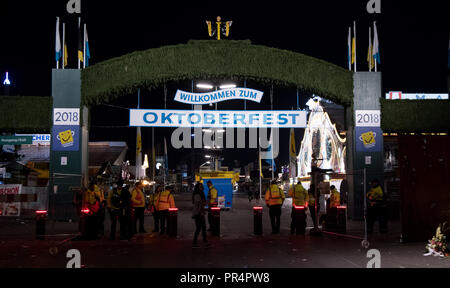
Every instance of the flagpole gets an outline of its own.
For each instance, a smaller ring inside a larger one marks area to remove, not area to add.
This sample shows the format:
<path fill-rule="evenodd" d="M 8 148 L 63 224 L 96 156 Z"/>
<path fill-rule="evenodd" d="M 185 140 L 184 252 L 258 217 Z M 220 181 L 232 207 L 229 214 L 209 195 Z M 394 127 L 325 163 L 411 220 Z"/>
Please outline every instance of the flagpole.
<path fill-rule="evenodd" d="M 78 33 L 79 37 L 77 38 L 80 38 L 81 21 L 81 17 L 79 17 L 78 20 L 78 31 L 79 29 Z M 78 69 L 81 69 L 81 65 L 80 60 L 77 54 L 78 64 Z M 79 51 L 77 48 L 77 53 L 78 55 Z M 78 39 L 78 42 L 82 40 L 80 39 Z M 79 46 L 79 43 L 78 44 Z"/>
<path fill-rule="evenodd" d="M 261 194 L 262 196 L 262 171 L 261 154 L 261 147 L 259 142 L 259 168 L 260 172 L 259 174 L 259 178 L 260 182 L 259 180 L 260 188 L 259 186 L 260 191 L 259 196 L 260 194 L 260 201 L 262 197 Z"/>
<path fill-rule="evenodd" d="M 373 49 L 372 48 L 371 31 L 371 27 L 369 27 L 369 53 L 368 51 L 369 55 L 369 71 L 372 72 L 372 57 L 373 59 L 372 53 Z"/>
<path fill-rule="evenodd" d="M 355 48 L 354 55 L 355 53 L 354 62 L 354 71 L 357 72 L 357 51 L 356 46 L 357 48 L 356 41 L 357 43 L 356 30 L 356 21 L 354 21 L 354 34 Z"/>
<path fill-rule="evenodd" d="M 373 59 L 375 62 L 375 72 L 377 72 L 377 60 L 375 59 Z M 374 38 L 375 36 L 376 27 L 375 25 L 376 21 L 374 21 Z M 379 50 L 379 43 L 378 45 L 378 52 Z M 376 35 L 378 38 L 377 32 Z M 379 42 L 378 40 L 377 42 Z M 372 57 L 373 58 L 373 54 Z"/>
<path fill-rule="evenodd" d="M 272 163 L 271 161 L 272 168 L 271 166 L 272 174 L 272 181 L 274 178 L 274 164 L 273 149 L 274 151 L 273 142 L 273 129 L 275 128 L 271 128 L 271 137 L 270 135 L 271 143 L 271 153 Z M 273 85 L 272 83 L 270 95 L 271 106 L 271 110 L 273 110 Z"/>
<path fill-rule="evenodd" d="M 64 69 L 65 59 L 65 55 L 66 57 L 65 52 L 65 23 L 63 23 L 63 33 L 62 50 L 62 69 Z"/>
<path fill-rule="evenodd" d="M 164 167 L 163 178 L 164 188 L 166 185 L 166 168 L 167 170 L 166 164 L 167 166 L 166 160 L 167 150 L 166 143 L 166 139 L 164 136 L 164 160 L 163 158 Z"/>
<path fill-rule="evenodd" d="M 151 171 L 152 174 L 151 179 L 153 183 L 154 181 L 155 182 L 155 176 L 156 162 L 155 157 L 156 159 L 155 153 L 156 155 L 154 148 L 154 127 L 152 127 L 152 159 L 151 164 L 150 164 L 152 168 Z M 154 184 L 152 187 L 153 194 L 154 192 L 155 194 L 155 190 L 156 186 L 155 183 Z"/>
<path fill-rule="evenodd" d="M 135 181 L 140 180 L 141 174 L 142 165 L 141 162 L 142 140 L 141 130 L 138 126 L 136 132 L 137 133 L 136 138 L 136 146 L 137 144 L 136 151 L 136 174 Z M 140 107 L 140 88 L 138 88 L 138 98 L 137 109 L 141 108 Z M 138 142 L 140 139 L 140 143 Z M 139 147 L 139 151 L 138 149 Z"/>

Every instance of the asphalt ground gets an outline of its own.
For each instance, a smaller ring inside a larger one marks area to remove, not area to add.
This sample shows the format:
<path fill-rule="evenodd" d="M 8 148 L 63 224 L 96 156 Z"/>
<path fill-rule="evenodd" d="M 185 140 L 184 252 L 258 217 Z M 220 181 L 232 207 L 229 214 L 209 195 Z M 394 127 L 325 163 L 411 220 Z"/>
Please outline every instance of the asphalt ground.
<path fill-rule="evenodd" d="M 368 253 L 368 249 L 376 249 L 380 252 L 381 268 L 450 268 L 450 259 L 423 255 L 426 243 L 399 243 L 399 223 L 389 223 L 390 233 L 386 235 L 375 233 L 369 237 L 370 246 L 367 250 L 360 245 L 364 232 L 364 221 L 347 221 L 347 235 L 336 235 L 324 233 L 319 237 L 311 236 L 308 232 L 313 223 L 308 216 L 308 226 L 306 235 L 290 235 L 290 199 L 286 199 L 282 210 L 280 234 L 271 234 L 269 215 L 263 201 L 258 203 L 254 200 L 249 202 L 246 195 L 234 195 L 232 208 L 227 211 L 221 211 L 221 237 L 208 234 L 209 247 L 192 248 L 192 241 L 195 224 L 191 217 L 190 194 L 175 195 L 176 204 L 179 209 L 178 220 L 178 236 L 175 238 L 151 232 L 153 228 L 153 219 L 151 215 L 145 216 L 145 228 L 149 233 L 135 235 L 130 241 L 109 240 L 109 219 L 107 214 L 105 224 L 105 236 L 97 240 L 73 240 L 77 233 L 78 223 L 57 222 L 49 221 L 47 225 L 47 235 L 45 240 L 35 240 L 35 225 L 33 219 L 1 219 L 0 224 L 0 268 L 65 268 L 70 259 L 66 253 L 73 248 L 80 252 L 82 267 L 93 268 L 132 268 L 136 267 L 145 268 L 366 268 L 368 263 L 373 258 Z M 257 237 L 253 233 L 253 206 L 263 206 L 263 235 Z"/>

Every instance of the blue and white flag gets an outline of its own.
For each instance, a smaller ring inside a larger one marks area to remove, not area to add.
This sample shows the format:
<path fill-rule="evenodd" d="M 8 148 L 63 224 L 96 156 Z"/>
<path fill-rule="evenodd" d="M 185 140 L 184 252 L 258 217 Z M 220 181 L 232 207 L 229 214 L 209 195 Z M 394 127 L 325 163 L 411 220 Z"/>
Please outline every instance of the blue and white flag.
<path fill-rule="evenodd" d="M 56 25 L 55 48 L 55 60 L 58 61 L 62 56 L 61 44 L 59 28 L 59 17 L 57 17 Z"/>
<path fill-rule="evenodd" d="M 265 162 L 272 165 L 272 170 L 275 171 L 276 171 L 276 164 L 274 159 L 265 159 Z M 271 152 L 272 148 L 272 144 L 270 144 L 268 148 L 267 152 Z"/>
<path fill-rule="evenodd" d="M 372 54 L 375 61 L 379 64 L 381 64 L 380 58 L 379 45 L 377 29 L 375 22 L 374 24 L 374 35 L 373 46 L 373 50 Z"/>
<path fill-rule="evenodd" d="M 88 67 L 89 65 L 90 53 L 88 40 L 88 36 L 86 26 L 85 24 L 85 29 L 84 33 L 85 37 L 85 60 L 84 58 L 85 62 L 83 63 L 85 63 L 85 67 Z"/>
<path fill-rule="evenodd" d="M 271 165 L 273 173 L 276 171 L 276 166 L 274 158 L 273 149 L 273 128 L 270 135 L 269 144 L 270 142 L 267 152 L 270 153 L 271 157 L 270 159 L 265 159 L 265 162 Z"/>
<path fill-rule="evenodd" d="M 348 66 L 350 71 L 351 71 L 352 57 L 352 49 L 351 32 L 351 27 L 349 27 L 348 42 Z"/>

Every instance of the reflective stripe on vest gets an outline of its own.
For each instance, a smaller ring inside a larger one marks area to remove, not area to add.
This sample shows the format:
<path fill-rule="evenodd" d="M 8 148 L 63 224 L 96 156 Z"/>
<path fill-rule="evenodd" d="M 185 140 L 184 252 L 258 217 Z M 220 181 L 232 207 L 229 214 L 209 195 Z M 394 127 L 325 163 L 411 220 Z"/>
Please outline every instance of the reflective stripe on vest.
<path fill-rule="evenodd" d="M 161 195 L 166 191 L 162 192 L 159 198 L 159 202 L 165 203 L 169 203 L 169 198 L 171 194 L 170 192 L 168 193 L 167 194 L 167 195 Z M 165 201 L 161 200 L 161 198 L 162 196 L 166 196 L 166 200 Z"/>
<path fill-rule="evenodd" d="M 276 186 L 276 187 L 278 191 L 275 193 L 279 194 L 275 197 L 273 195 L 272 191 L 272 184 L 269 189 L 270 191 L 271 200 L 272 199 L 279 199 L 281 198 L 281 194 L 278 187 L 276 185 L 273 185 L 274 186 Z"/>

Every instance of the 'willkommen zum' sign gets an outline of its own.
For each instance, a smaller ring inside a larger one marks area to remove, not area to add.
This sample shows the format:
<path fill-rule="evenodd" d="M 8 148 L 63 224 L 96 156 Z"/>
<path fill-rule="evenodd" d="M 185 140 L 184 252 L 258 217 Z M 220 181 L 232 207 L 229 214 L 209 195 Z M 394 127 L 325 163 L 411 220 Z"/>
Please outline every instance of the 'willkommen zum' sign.
<path fill-rule="evenodd" d="M 204 93 L 194 93 L 186 92 L 181 90 L 177 90 L 174 100 L 180 102 L 188 104 L 199 105 L 209 104 L 229 100 L 246 100 L 253 101 L 259 103 L 261 100 L 264 93 L 260 91 L 252 89 L 244 88 L 233 88 Z"/>
<path fill-rule="evenodd" d="M 145 109 L 130 109 L 130 126 L 139 127 L 199 127 L 222 128 L 306 128 L 307 111 L 294 111 L 290 110 L 284 111 L 238 111 L 198 110 L 165 110 L 153 109 L 149 110 Z"/>

